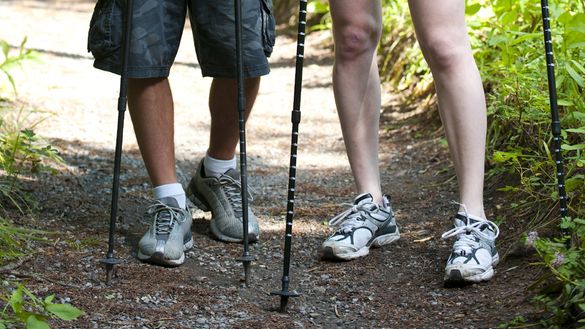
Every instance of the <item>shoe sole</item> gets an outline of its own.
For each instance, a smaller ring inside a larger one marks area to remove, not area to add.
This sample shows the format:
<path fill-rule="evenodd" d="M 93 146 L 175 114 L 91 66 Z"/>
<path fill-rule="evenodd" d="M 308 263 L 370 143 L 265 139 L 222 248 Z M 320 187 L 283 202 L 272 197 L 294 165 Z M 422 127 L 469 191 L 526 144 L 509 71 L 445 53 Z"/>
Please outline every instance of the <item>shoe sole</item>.
<path fill-rule="evenodd" d="M 181 266 L 185 261 L 185 254 L 184 252 L 194 247 L 194 241 L 192 237 L 189 241 L 184 244 L 183 248 L 183 252 L 179 259 L 166 259 L 162 253 L 155 253 L 149 256 L 144 254 L 139 250 L 137 256 L 139 260 L 157 265 L 172 267 Z"/>
<path fill-rule="evenodd" d="M 339 260 L 343 260 L 347 261 L 363 257 L 368 255 L 370 247 L 381 247 L 385 245 L 390 244 L 400 239 L 400 234 L 397 226 L 395 233 L 390 234 L 382 235 L 376 238 L 369 244 L 354 252 L 346 253 L 341 253 L 337 252 L 331 247 L 326 247 L 322 249 L 322 258 L 327 259 Z"/>
<path fill-rule="evenodd" d="M 232 237 L 222 234 L 220 230 L 217 227 L 214 220 L 212 219 L 210 223 L 210 229 L 213 235 L 219 240 L 224 242 L 233 243 L 239 243 L 243 242 L 243 238 L 236 238 Z M 256 234 L 250 233 L 248 235 L 248 242 L 255 242 L 258 240 L 258 236 Z"/>
<path fill-rule="evenodd" d="M 447 283 L 466 283 L 464 282 L 478 283 L 484 281 L 488 281 L 493 277 L 495 273 L 494 268 L 499 262 L 499 254 L 496 254 L 493 258 L 492 265 L 483 272 L 477 274 L 465 276 L 461 270 L 456 268 L 449 271 L 445 274 L 444 281 Z"/>
<path fill-rule="evenodd" d="M 212 218 L 214 215 L 209 204 L 202 199 L 200 199 L 194 190 L 195 190 L 194 182 L 192 180 L 188 187 L 187 197 L 192 201 L 194 205 L 203 211 L 208 212 L 212 212 Z M 210 228 L 213 235 L 219 240 L 224 242 L 233 243 L 242 243 L 244 238 L 236 238 L 225 235 L 218 229 L 213 218 L 210 223 Z M 258 239 L 258 235 L 254 234 L 248 234 L 248 242 L 256 242 Z"/>

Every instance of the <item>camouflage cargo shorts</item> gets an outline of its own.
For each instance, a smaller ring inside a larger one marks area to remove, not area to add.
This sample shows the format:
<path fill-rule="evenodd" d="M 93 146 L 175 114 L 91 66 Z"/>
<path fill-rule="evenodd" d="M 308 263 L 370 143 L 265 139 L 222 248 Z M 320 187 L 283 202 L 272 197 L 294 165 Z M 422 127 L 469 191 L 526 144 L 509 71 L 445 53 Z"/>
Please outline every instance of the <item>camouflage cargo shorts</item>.
<path fill-rule="evenodd" d="M 132 35 L 129 58 L 128 77 L 135 78 L 167 77 L 176 56 L 184 27 L 187 13 L 189 14 L 198 61 L 204 76 L 232 78 L 236 75 L 234 1 L 204 0 L 134 0 L 133 13 Z M 244 77 L 248 78 L 268 74 L 269 68 L 267 57 L 271 54 L 275 39 L 275 22 L 272 13 L 272 0 L 242 0 L 243 50 Z M 121 46 L 123 35 L 124 0 L 98 0 L 91 19 L 88 37 L 88 49 L 95 58 L 94 64 L 96 68 L 120 74 L 122 61 Z"/>

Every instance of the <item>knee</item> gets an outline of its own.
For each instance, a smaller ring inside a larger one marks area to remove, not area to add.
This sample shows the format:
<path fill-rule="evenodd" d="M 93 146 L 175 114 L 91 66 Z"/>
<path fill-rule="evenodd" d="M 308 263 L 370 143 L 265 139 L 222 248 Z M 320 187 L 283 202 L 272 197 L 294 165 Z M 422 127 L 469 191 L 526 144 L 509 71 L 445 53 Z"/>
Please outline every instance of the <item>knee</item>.
<path fill-rule="evenodd" d="M 364 55 L 372 56 L 375 52 L 381 35 L 381 26 L 379 26 L 374 22 L 365 22 L 358 24 L 346 24 L 338 29 L 335 34 L 336 60 L 347 61 L 352 61 Z"/>
<path fill-rule="evenodd" d="M 423 52 L 425 58 L 433 71 L 450 71 L 456 68 L 457 65 L 463 62 L 466 56 L 471 56 L 471 51 L 467 37 L 462 38 L 455 38 L 448 35 L 438 35 L 438 34 L 425 39 L 419 43 Z"/>

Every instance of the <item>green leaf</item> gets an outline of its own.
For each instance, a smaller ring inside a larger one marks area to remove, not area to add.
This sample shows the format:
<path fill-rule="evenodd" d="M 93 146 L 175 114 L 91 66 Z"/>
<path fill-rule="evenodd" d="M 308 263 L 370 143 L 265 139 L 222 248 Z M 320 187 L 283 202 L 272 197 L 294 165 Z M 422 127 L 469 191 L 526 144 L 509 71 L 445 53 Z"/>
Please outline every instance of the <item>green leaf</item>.
<path fill-rule="evenodd" d="M 573 133 L 584 134 L 585 134 L 585 127 L 581 127 L 583 128 L 566 129 L 565 130 L 565 131 Z"/>
<path fill-rule="evenodd" d="M 566 68 L 567 72 L 580 87 L 584 87 L 585 85 L 583 78 L 583 77 L 578 74 L 569 63 L 566 63 L 565 66 L 565 70 Z"/>
<path fill-rule="evenodd" d="M 540 38 L 542 34 L 538 33 L 528 33 L 530 34 L 525 34 L 517 38 L 510 43 L 511 46 L 517 45 L 525 41 L 533 39 Z"/>
<path fill-rule="evenodd" d="M 55 295 L 54 294 L 52 295 L 47 296 L 44 300 L 44 304 L 46 305 L 50 305 L 54 299 Z"/>
<path fill-rule="evenodd" d="M 9 45 L 6 41 L 0 40 L 0 47 L 2 48 L 2 52 L 5 58 L 9 57 L 8 56 L 9 49 Z"/>
<path fill-rule="evenodd" d="M 582 112 L 574 111 L 572 114 L 573 117 L 577 120 L 582 121 L 580 122 L 585 122 L 585 112 Z"/>
<path fill-rule="evenodd" d="M 49 325 L 43 320 L 38 318 L 37 315 L 31 315 L 27 318 L 26 323 L 26 329 L 51 329 Z"/>
<path fill-rule="evenodd" d="M 77 308 L 69 304 L 52 304 L 47 306 L 46 305 L 46 310 L 53 314 L 61 319 L 68 321 L 73 320 L 84 314 L 84 312 Z"/>
<path fill-rule="evenodd" d="M 307 10 L 309 13 L 316 14 L 324 14 L 328 12 L 329 11 L 329 7 L 327 3 L 320 1 L 311 1 L 307 6 Z"/>
<path fill-rule="evenodd" d="M 564 150 L 571 151 L 585 149 L 585 144 L 578 144 L 574 145 L 564 144 L 560 147 Z"/>
<path fill-rule="evenodd" d="M 581 48 L 585 47 L 585 42 L 575 42 L 573 43 L 572 43 L 567 47 L 568 49 Z"/>
<path fill-rule="evenodd" d="M 584 74 L 585 74 L 585 67 L 580 63 L 574 60 L 571 60 L 571 63 L 579 70 Z"/>
<path fill-rule="evenodd" d="M 465 14 L 470 16 L 476 14 L 481 9 L 481 5 L 478 3 L 474 3 L 476 4 L 469 5 L 466 7 Z"/>
<path fill-rule="evenodd" d="M 2 323 L 0 323 L 0 329 L 6 329 L 5 325 Z"/>
<path fill-rule="evenodd" d="M 557 102 L 558 105 L 563 106 L 572 106 L 575 104 L 571 101 L 566 99 L 558 99 Z"/>
<path fill-rule="evenodd" d="M 576 175 L 566 179 L 565 183 L 566 189 L 569 192 L 576 190 L 582 187 L 585 181 L 585 176 L 583 175 Z"/>
<path fill-rule="evenodd" d="M 15 314 L 17 314 L 17 315 L 22 312 L 23 299 L 24 295 L 22 286 L 19 286 L 13 293 L 10 298 L 9 303 L 11 306 Z"/>

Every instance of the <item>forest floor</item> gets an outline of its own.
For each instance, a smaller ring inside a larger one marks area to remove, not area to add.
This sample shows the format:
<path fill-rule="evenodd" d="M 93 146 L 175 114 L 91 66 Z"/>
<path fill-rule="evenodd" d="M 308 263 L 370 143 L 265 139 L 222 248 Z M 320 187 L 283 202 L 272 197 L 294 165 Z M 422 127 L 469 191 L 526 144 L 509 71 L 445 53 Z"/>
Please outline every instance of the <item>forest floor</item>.
<path fill-rule="evenodd" d="M 291 275 L 291 287 L 302 295 L 291 300 L 286 314 L 276 312 L 280 300 L 268 293 L 281 288 L 284 229 L 294 75 L 295 38 L 280 34 L 271 61 L 272 73 L 263 79 L 256 106 L 247 126 L 249 183 L 255 197 L 252 206 L 260 221 L 261 241 L 250 246 L 250 253 L 258 259 L 252 265 L 250 287 L 243 286 L 243 268 L 236 259 L 242 255 L 242 245 L 218 242 L 209 235 L 209 213 L 195 210 L 193 232 L 197 246 L 187 253 L 186 264 L 177 268 L 162 268 L 142 263 L 135 258 L 137 242 L 147 228 L 138 221 L 151 198 L 151 189 L 132 130 L 130 119 L 126 120 L 117 236 L 115 251 L 122 264 L 116 266 L 112 285 L 105 285 L 105 272 L 100 262 L 106 254 L 117 113 L 119 77 L 92 68 L 92 57 L 86 50 L 86 35 L 94 1 L 76 0 L 4 0 L 0 2 L 0 38 L 15 46 L 27 35 L 27 47 L 38 50 L 40 60 L 13 72 L 18 90 L 18 104 L 34 111 L 29 120 L 46 119 L 34 129 L 57 149 L 66 162 L 56 175 L 44 175 L 25 184 L 38 200 L 37 211 L 23 216 L 15 211 L 9 216 L 16 223 L 49 231 L 51 243 L 39 245 L 35 253 L 15 264 L 3 264 L 3 278 L 28 281 L 27 286 L 38 295 L 56 294 L 58 301 L 68 302 L 85 311 L 85 315 L 73 323 L 53 322 L 55 328 L 482 328 L 493 328 L 520 315 L 529 316 L 535 312 L 529 302 L 531 293 L 527 288 L 540 274 L 525 254 L 513 253 L 516 230 L 508 220 L 501 223 L 500 253 L 504 256 L 491 282 L 455 287 L 443 286 L 444 266 L 453 242 L 440 240 L 441 233 L 451 228 L 451 217 L 458 208 L 450 202 L 457 199 L 456 184 L 438 119 L 421 116 L 418 110 L 402 107 L 397 96 L 384 92 L 380 153 L 383 190 L 390 195 L 402 235 L 397 243 L 371 251 L 369 256 L 350 262 L 329 262 L 318 259 L 318 248 L 333 229 L 325 225 L 332 216 L 346 209 L 343 203 L 351 202 L 355 193 L 341 135 L 331 87 L 332 53 L 331 37 L 326 33 L 309 34 L 307 41 L 299 145 L 297 185 Z M 188 179 L 207 149 L 209 125 L 207 102 L 210 79 L 202 79 L 193 48 L 191 34 L 186 30 L 170 79 L 175 100 L 177 169 L 182 182 Z M 488 186 L 486 198 L 487 215 L 495 219 L 506 200 L 494 190 L 498 186 Z"/>

